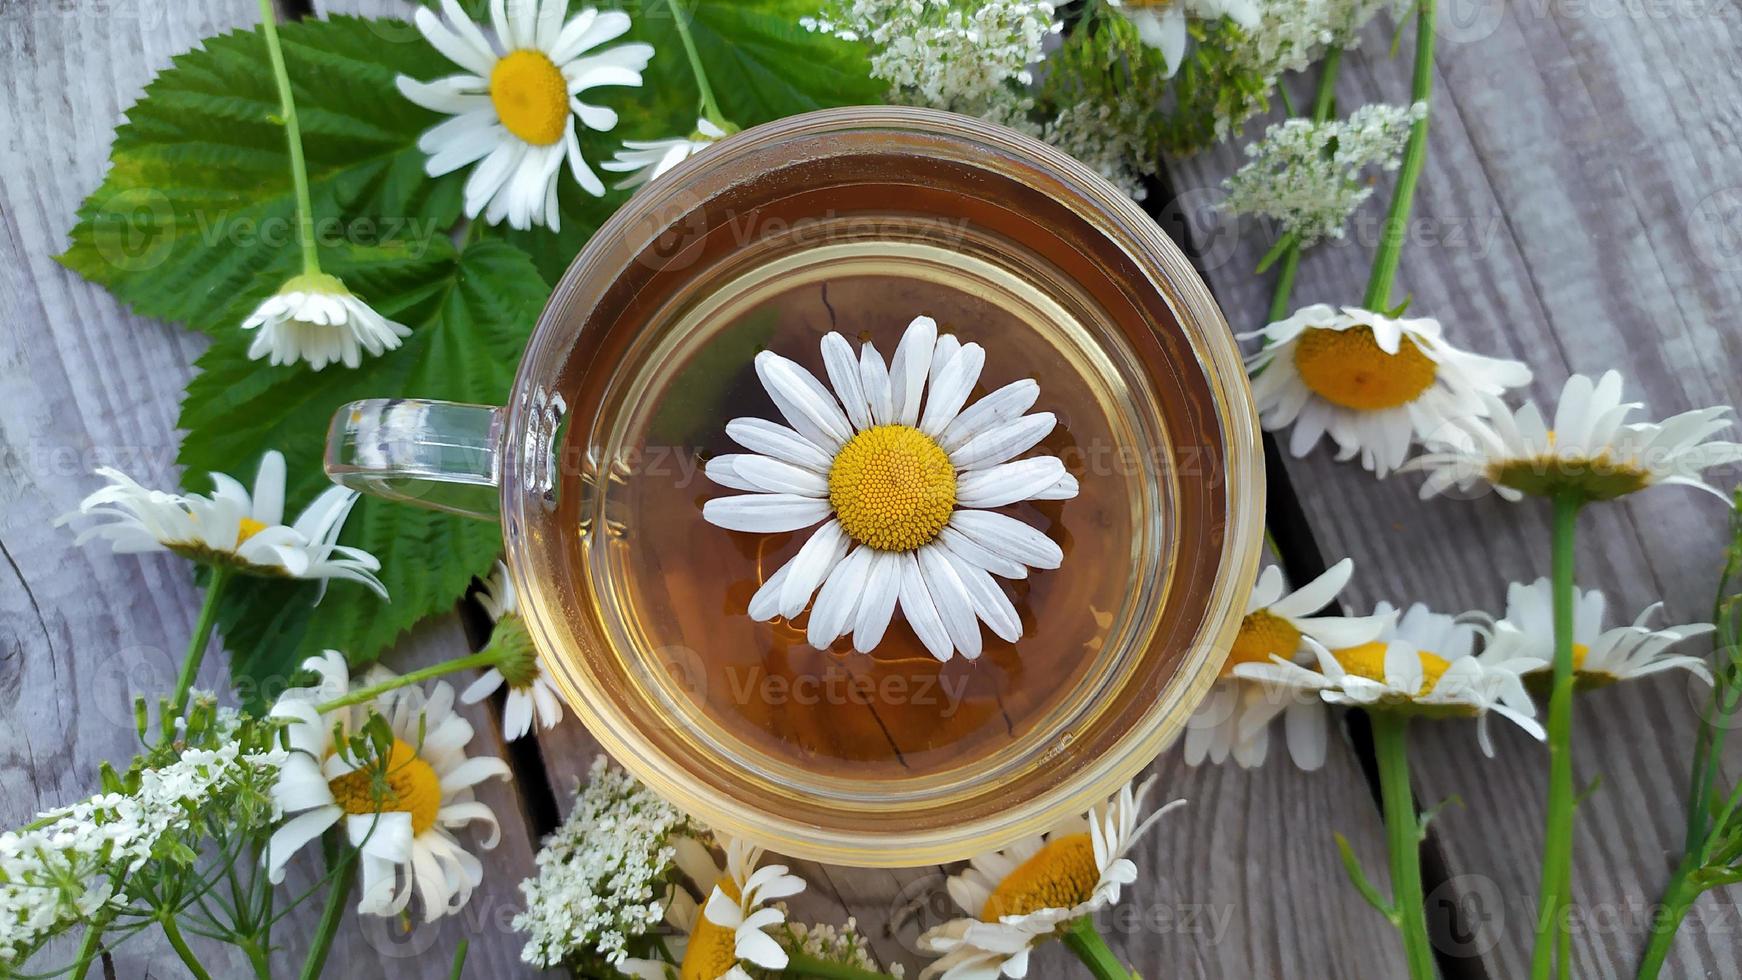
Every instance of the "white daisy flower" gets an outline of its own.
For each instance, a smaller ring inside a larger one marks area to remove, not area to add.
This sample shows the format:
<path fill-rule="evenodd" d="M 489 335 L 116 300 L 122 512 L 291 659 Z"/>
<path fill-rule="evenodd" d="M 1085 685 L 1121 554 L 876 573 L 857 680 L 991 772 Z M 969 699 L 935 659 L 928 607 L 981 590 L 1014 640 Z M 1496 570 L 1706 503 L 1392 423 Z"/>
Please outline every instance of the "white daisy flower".
<path fill-rule="evenodd" d="M 561 699 L 550 679 L 518 613 L 516 594 L 504 564 L 499 560 L 492 574 L 483 583 L 476 597 L 495 623 L 489 645 L 502 656 L 497 666 L 488 669 L 461 693 L 460 701 L 474 705 L 492 694 L 506 682 L 509 688 L 503 711 L 503 735 L 510 740 L 522 737 L 530 731 L 535 714 L 540 728 L 548 729 L 558 725 L 563 715 Z"/>
<path fill-rule="evenodd" d="M 1316 669 L 1274 656 L 1269 664 L 1247 663 L 1235 667 L 1235 676 L 1296 691 L 1316 692 L 1327 703 L 1435 717 L 1477 717 L 1479 742 L 1487 755 L 1493 754 L 1486 723 L 1489 712 L 1501 714 L 1540 740 L 1546 734 L 1534 719 L 1535 707 L 1520 678 L 1522 664 L 1498 655 L 1473 655 L 1476 626 L 1416 603 L 1374 641 L 1333 652 L 1309 637 L 1303 640 L 1316 656 Z M 1395 612 L 1387 602 L 1377 604 L 1374 616 L 1390 618 Z"/>
<path fill-rule="evenodd" d="M 1419 493 L 1425 499 L 1454 487 L 1465 492 L 1477 486 L 1492 486 L 1504 499 L 1517 501 L 1525 494 L 1548 496 L 1573 491 L 1590 501 L 1612 499 L 1658 483 L 1686 485 L 1724 496 L 1702 477 L 1705 469 L 1742 460 L 1742 443 L 1706 440 L 1730 425 L 1730 407 L 1720 406 L 1687 411 L 1660 422 L 1624 423 L 1643 404 L 1621 402 L 1623 381 L 1618 371 L 1608 371 L 1596 382 L 1583 375 L 1571 375 L 1563 389 L 1550 427 L 1534 400 L 1513 411 L 1491 394 L 1484 394 L 1482 412 L 1450 418 L 1447 433 L 1423 455 L 1409 461 L 1403 469 L 1430 472 Z"/>
<path fill-rule="evenodd" d="M 387 319 L 351 293 L 340 278 L 316 271 L 291 277 L 275 294 L 262 302 L 244 321 L 241 329 L 258 331 L 247 352 L 251 360 L 269 357 L 272 365 L 289 365 L 304 360 L 317 372 L 330 363 L 342 363 L 349 368 L 359 367 L 364 350 L 373 357 L 398 348 L 411 329 Z"/>
<path fill-rule="evenodd" d="M 415 23 L 428 42 L 465 71 L 426 83 L 400 75 L 396 85 L 407 99 L 430 110 L 455 116 L 423 133 L 418 147 L 429 155 L 425 171 L 435 177 L 478 162 L 465 183 L 465 213 L 495 225 L 505 219 L 517 230 L 545 224 L 555 231 L 560 225 L 557 202 L 558 177 L 565 160 L 576 181 L 591 195 L 604 195 L 604 185 L 582 157 L 574 120 L 596 131 L 610 131 L 617 123 L 617 112 L 581 101 L 580 94 L 599 86 L 639 86 L 654 49 L 643 43 L 623 44 L 589 55 L 589 51 L 627 32 L 632 24 L 627 13 L 588 8 L 567 19 L 568 0 L 492 0 L 490 7 L 494 43 L 467 17 L 457 0 L 442 0 L 446 23 L 431 10 L 418 9 Z"/>
<path fill-rule="evenodd" d="M 1180 67 L 1188 40 L 1187 17 L 1213 21 L 1225 16 L 1249 31 L 1259 24 L 1259 8 L 1255 0 L 1111 0 L 1112 6 L 1135 27 L 1142 42 L 1160 52 L 1167 66 L 1167 76 L 1171 77 Z"/>
<path fill-rule="evenodd" d="M 1070 819 L 1043 835 L 1027 838 L 998 851 L 974 857 L 966 870 L 947 881 L 948 895 L 967 915 L 928 930 L 919 940 L 921 950 L 942 956 L 920 973 L 920 980 L 936 977 L 945 980 L 1026 976 L 1030 950 L 1072 923 L 1118 902 L 1124 886 L 1136 881 L 1137 866 L 1125 856 L 1138 839 L 1166 813 L 1185 803 L 1179 799 L 1138 820 L 1156 778 L 1152 777 L 1135 788 L 1128 783 L 1118 795 L 1091 809 L 1086 816 Z"/>
<path fill-rule="evenodd" d="M 1267 756 L 1269 724 L 1279 713 L 1285 713 L 1285 732 L 1291 757 L 1302 770 L 1315 770 L 1323 765 L 1326 751 L 1325 703 L 1315 695 L 1305 698 L 1236 676 L 1235 667 L 1248 663 L 1269 664 L 1273 657 L 1310 664 L 1312 655 L 1304 641 L 1307 637 L 1332 648 L 1353 647 L 1376 640 L 1395 619 L 1395 615 L 1356 617 L 1310 615 L 1331 603 L 1350 580 L 1354 564 L 1347 557 L 1301 588 L 1287 593 L 1280 567 L 1266 566 L 1249 598 L 1242 624 L 1217 680 L 1188 723 L 1184 741 L 1184 758 L 1187 764 L 1220 763 L 1230 756 L 1245 768 L 1261 765 Z"/>
<path fill-rule="evenodd" d="M 726 867 L 717 866 L 705 847 L 690 837 L 676 840 L 676 861 L 683 872 L 701 889 L 711 889 L 701 905 L 685 890 L 673 887 L 667 899 L 667 922 L 679 932 L 667 945 L 678 961 L 678 974 L 686 980 L 752 980 L 745 964 L 769 971 L 786 968 L 790 956 L 769 933 L 786 922 L 785 908 L 763 904 L 800 893 L 807 885 L 781 864 L 758 868 L 763 849 L 733 838 L 723 838 Z M 671 975 L 671 964 L 656 960 L 628 959 L 617 965 L 623 973 L 646 980 L 664 980 Z"/>
<path fill-rule="evenodd" d="M 702 510 L 706 521 L 730 530 L 761 533 L 790 532 L 824 522 L 792 559 L 767 579 L 751 599 L 748 611 L 758 621 L 799 616 L 816 592 L 807 628 L 810 645 L 822 650 L 850 631 L 856 651 L 869 652 L 882 639 L 898 604 L 925 647 L 942 662 L 958 651 L 972 660 L 983 648 L 976 616 L 998 636 L 1013 643 L 1022 635 L 1017 611 L 993 576 L 1024 578 L 1029 568 L 1058 568 L 1062 549 L 1038 530 L 992 509 L 1027 500 L 1072 498 L 1079 488 L 1058 457 L 1046 455 L 1014 459 L 1042 441 L 1056 425 L 1053 413 L 1022 414 L 1038 399 L 1039 385 L 1031 379 L 1013 382 L 962 409 L 981 374 L 986 354 L 980 345 L 938 334 L 935 320 L 921 315 L 907 327 L 888 366 L 870 342 L 857 355 L 838 332 L 822 338 L 822 358 L 833 394 L 805 367 L 770 351 L 757 354 L 755 368 L 766 390 L 791 427 L 757 418 L 734 418 L 725 432 L 751 453 L 719 455 L 704 470 L 716 484 L 752 493 L 709 499 Z"/>
<path fill-rule="evenodd" d="M 1264 428 L 1272 431 L 1294 426 L 1288 446 L 1294 457 L 1304 456 L 1327 432 L 1338 447 L 1337 460 L 1360 456 L 1362 465 L 1382 477 L 1403 463 L 1412 441 L 1442 435 L 1451 419 L 1484 415 L 1490 408 L 1483 398 L 1529 382 L 1530 370 L 1520 362 L 1486 357 L 1457 350 L 1442 339 L 1439 321 L 1429 318 L 1394 318 L 1351 306 L 1338 311 L 1318 303 L 1238 339 L 1261 339 L 1265 345 L 1245 359 Z"/>
<path fill-rule="evenodd" d="M 1588 689 L 1673 669 L 1685 669 L 1710 685 L 1714 682 L 1710 668 L 1703 657 L 1665 654 L 1666 648 L 1684 640 L 1714 632 L 1713 624 L 1694 623 L 1653 630 L 1649 624 L 1663 608 L 1660 602 L 1647 607 L 1630 625 L 1604 629 L 1606 598 L 1599 590 L 1583 590 L 1573 587 L 1573 661 L 1576 684 Z M 1513 583 L 1509 586 L 1505 616 L 1495 625 L 1494 655 L 1520 659 L 1527 681 L 1553 674 L 1554 641 L 1552 592 L 1551 580 L 1544 576 L 1531 584 Z"/>
<path fill-rule="evenodd" d="M 361 895 L 356 910 L 361 914 L 398 915 L 406 909 L 415 886 L 428 921 L 461 909 L 483 877 L 482 863 L 458 842 L 451 830 L 475 822 L 487 825 L 489 836 L 478 844 L 484 850 L 495 848 L 500 836 L 499 823 L 487 805 L 474 799 L 473 787 L 487 778 L 507 778 L 510 770 L 500 759 L 464 755 L 473 727 L 453 712 L 453 689 L 439 682 L 426 698 L 422 689 L 410 686 L 393 689 L 370 704 L 353 705 L 322 714 L 317 706 L 351 690 L 348 665 L 340 652 L 330 651 L 303 664 L 320 677 L 317 687 L 286 690 L 272 709 L 272 717 L 285 719 L 290 751 L 272 795 L 289 819 L 270 838 L 266 862 L 272 882 L 282 881 L 284 865 L 295 851 L 341 821 L 350 844 L 360 850 Z M 353 757 L 350 742 L 376 714 L 384 719 L 395 736 L 388 759 Z M 378 667 L 364 681 L 369 685 L 393 676 Z"/>
<path fill-rule="evenodd" d="M 57 526 L 86 515 L 106 519 L 78 533 L 76 545 L 97 538 L 108 541 L 116 553 L 137 553 L 168 550 L 192 560 L 257 576 L 318 580 L 323 594 L 328 580 L 336 578 L 359 582 L 387 599 L 386 590 L 374 573 L 380 569 L 379 561 L 363 550 L 335 543 L 358 494 L 335 486 L 323 492 L 289 526 L 282 524 L 286 470 L 283 455 L 275 450 L 263 455 L 252 493 L 226 474 L 210 473 L 215 489 L 210 495 L 168 493 L 145 488 L 120 471 L 105 467 L 95 471 L 110 484 L 86 497 L 76 510 L 56 518 Z"/>
<path fill-rule="evenodd" d="M 729 134 L 726 130 L 705 118 L 698 118 L 695 131 L 686 137 L 676 137 L 654 140 L 626 140 L 613 159 L 600 165 L 603 170 L 621 173 L 630 173 L 629 177 L 614 185 L 618 189 L 626 189 L 639 186 L 658 178 L 684 160 L 701 152 Z"/>

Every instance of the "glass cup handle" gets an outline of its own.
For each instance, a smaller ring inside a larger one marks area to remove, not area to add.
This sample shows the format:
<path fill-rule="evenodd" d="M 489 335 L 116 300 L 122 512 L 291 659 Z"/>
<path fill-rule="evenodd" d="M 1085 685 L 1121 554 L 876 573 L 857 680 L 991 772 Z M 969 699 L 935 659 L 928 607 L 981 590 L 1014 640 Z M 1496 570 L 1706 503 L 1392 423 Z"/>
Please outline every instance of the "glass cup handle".
<path fill-rule="evenodd" d="M 496 407 L 412 399 L 372 399 L 346 404 L 335 413 L 327 435 L 324 469 L 333 482 L 365 493 L 441 511 L 488 520 L 498 518 L 503 409 Z"/>

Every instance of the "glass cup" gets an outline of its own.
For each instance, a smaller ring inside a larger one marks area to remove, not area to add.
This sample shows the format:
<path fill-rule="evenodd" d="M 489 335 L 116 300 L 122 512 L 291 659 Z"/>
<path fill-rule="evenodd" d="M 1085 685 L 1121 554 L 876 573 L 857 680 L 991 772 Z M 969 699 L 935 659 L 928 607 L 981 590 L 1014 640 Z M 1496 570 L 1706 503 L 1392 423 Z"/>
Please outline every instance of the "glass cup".
<path fill-rule="evenodd" d="M 507 564 L 532 638 L 569 706 L 612 757 L 657 792 L 711 827 L 795 856 L 844 865 L 905 866 L 961 859 L 1043 830 L 1115 792 L 1176 737 L 1223 663 L 1256 572 L 1263 530 L 1262 463 L 1256 419 L 1239 352 L 1204 284 L 1158 226 L 1121 192 L 1076 161 L 1024 135 L 962 116 L 905 107 L 856 107 L 789 118 L 728 137 L 640 190 L 596 232 L 555 289 L 524 352 L 506 408 L 399 399 L 358 402 L 339 410 L 329 433 L 326 468 L 336 482 L 388 498 L 502 522 Z M 777 418 L 748 368 L 756 350 L 767 345 L 821 373 L 815 342 L 827 328 L 875 340 L 886 355 L 915 309 L 902 308 L 910 286 L 951 330 L 988 348 L 984 390 L 1029 374 L 1041 379 L 1041 410 L 1058 410 L 1061 426 L 1042 448 L 1065 459 L 1083 493 L 1027 515 L 1066 549 L 1064 566 L 1013 584 L 1026 636 L 971 663 L 810 650 L 793 624 L 749 622 L 747 594 L 805 538 L 727 533 L 700 520 L 700 501 L 723 492 L 698 476 L 731 414 Z M 911 685 L 895 696 L 889 677 L 961 683 L 963 702 L 927 707 Z M 821 680 L 839 674 L 848 693 L 824 694 Z M 739 681 L 780 675 L 783 691 Z M 794 692 L 816 680 L 809 703 Z"/>

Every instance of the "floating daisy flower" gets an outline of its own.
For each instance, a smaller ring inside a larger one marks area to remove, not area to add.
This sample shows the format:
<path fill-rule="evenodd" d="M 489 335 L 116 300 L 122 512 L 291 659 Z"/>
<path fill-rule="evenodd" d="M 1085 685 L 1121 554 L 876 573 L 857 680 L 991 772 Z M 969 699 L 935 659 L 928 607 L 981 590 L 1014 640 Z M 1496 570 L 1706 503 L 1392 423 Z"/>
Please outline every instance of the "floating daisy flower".
<path fill-rule="evenodd" d="M 807 639 L 820 650 L 851 631 L 855 650 L 869 653 L 882 638 L 898 605 L 925 647 L 942 662 L 958 651 L 970 659 L 980 655 L 982 642 L 976 617 L 1007 642 L 1021 638 L 1018 612 L 993 577 L 1025 578 L 1029 567 L 1051 569 L 1062 563 L 1062 549 L 1038 530 L 992 509 L 1023 501 L 1075 497 L 1078 485 L 1056 456 L 1016 458 L 1046 437 L 1056 425 L 1053 413 L 1023 414 L 1038 398 L 1039 386 L 1032 378 L 1014 382 L 963 408 L 986 360 L 981 346 L 938 333 L 935 321 L 922 315 L 908 325 L 888 366 L 870 342 L 857 354 L 838 332 L 822 338 L 822 357 L 834 394 L 801 365 L 770 351 L 756 355 L 755 370 L 788 426 L 757 418 L 734 418 L 725 432 L 751 453 L 721 455 L 708 462 L 705 472 L 716 484 L 753 492 L 706 501 L 704 519 L 728 530 L 762 533 L 791 532 L 823 522 L 792 560 L 769 576 L 751 599 L 748 612 L 757 621 L 796 617 L 811 603 Z"/>
<path fill-rule="evenodd" d="M 1259 25 L 1259 8 L 1252 0 L 1111 0 L 1113 7 L 1136 27 L 1141 42 L 1160 51 L 1167 67 L 1167 76 L 1171 77 L 1180 66 L 1188 40 L 1187 17 L 1212 20 L 1226 16 L 1240 26 L 1249 30 Z"/>
<path fill-rule="evenodd" d="M 86 515 L 106 519 L 80 532 L 74 543 L 81 544 L 96 537 L 108 541 L 116 553 L 136 553 L 167 550 L 198 562 L 258 576 L 318 580 L 323 594 L 328 580 L 336 578 L 359 582 L 387 599 L 386 590 L 374 573 L 381 567 L 377 559 L 363 550 L 335 543 L 357 496 L 355 492 L 334 486 L 323 492 L 289 526 L 282 524 L 286 469 L 282 454 L 274 450 L 263 455 L 251 493 L 229 475 L 211 473 L 215 491 L 209 495 L 167 493 L 145 488 L 120 471 L 105 467 L 95 471 L 110 484 L 84 498 L 77 510 L 57 518 L 57 526 Z"/>
<path fill-rule="evenodd" d="M 1540 740 L 1546 735 L 1534 718 L 1535 708 L 1520 679 L 1522 664 L 1496 657 L 1473 655 L 1476 627 L 1416 603 L 1373 641 L 1334 652 L 1308 637 L 1303 640 L 1316 656 L 1316 669 L 1273 656 L 1269 664 L 1247 663 L 1235 667 L 1235 676 L 1287 690 L 1316 693 L 1327 703 L 1440 718 L 1477 717 L 1478 739 L 1486 755 L 1493 755 L 1486 722 L 1490 711 L 1504 716 Z M 1377 604 L 1374 616 L 1390 618 L 1395 612 L 1387 602 Z"/>
<path fill-rule="evenodd" d="M 601 164 L 601 169 L 631 175 L 614 186 L 618 189 L 626 189 L 639 186 L 658 178 L 689 157 L 701 152 L 728 135 L 728 131 L 705 118 L 698 118 L 695 131 L 688 136 L 645 141 L 628 139 L 612 160 Z"/>
<path fill-rule="evenodd" d="M 806 883 L 780 864 L 758 868 L 763 849 L 733 838 L 724 839 L 725 867 L 717 866 L 702 844 L 687 837 L 676 841 L 676 861 L 685 874 L 701 888 L 712 888 L 702 905 L 681 888 L 672 888 L 667 900 L 667 922 L 680 932 L 668 946 L 678 961 L 678 972 L 683 980 L 752 980 L 746 966 L 779 971 L 787 966 L 790 957 L 770 933 L 785 922 L 785 909 L 763 904 L 803 892 Z M 629 959 L 618 965 L 624 973 L 647 980 L 667 980 L 672 964 L 656 960 Z"/>
<path fill-rule="evenodd" d="M 1624 423 L 1643 404 L 1621 402 L 1623 381 L 1618 371 L 1608 371 L 1596 382 L 1583 375 L 1571 375 L 1563 388 L 1551 428 L 1534 400 L 1513 411 L 1491 394 L 1485 394 L 1483 412 L 1449 419 L 1448 432 L 1459 438 L 1444 439 L 1429 452 L 1409 461 L 1403 469 L 1428 471 L 1429 475 L 1419 492 L 1423 500 L 1453 488 L 1465 493 L 1477 486 L 1492 486 L 1503 498 L 1516 501 L 1526 494 L 1550 497 L 1570 492 L 1586 500 L 1608 500 L 1657 484 L 1685 484 L 1723 497 L 1722 493 L 1702 478 L 1705 469 L 1742 460 L 1742 443 L 1707 440 L 1730 425 L 1728 406 L 1711 407 L 1684 412 L 1658 423 Z"/>
<path fill-rule="evenodd" d="M 1702 657 L 1664 654 L 1667 648 L 1681 641 L 1714 632 L 1714 625 L 1701 622 L 1653 630 L 1648 624 L 1662 611 L 1661 602 L 1647 607 L 1631 625 L 1604 629 L 1606 601 L 1602 591 L 1573 588 L 1573 640 L 1572 653 L 1575 682 L 1582 687 L 1596 687 L 1674 669 L 1685 669 L 1710 685 L 1714 682 L 1710 667 Z M 1518 658 L 1528 682 L 1552 676 L 1554 649 L 1552 590 L 1550 579 L 1543 577 L 1530 584 L 1514 583 L 1509 586 L 1505 616 L 1495 626 L 1494 655 Z"/>
<path fill-rule="evenodd" d="M 282 881 L 284 866 L 294 852 L 341 821 L 351 845 L 358 848 L 362 890 L 357 909 L 360 914 L 397 915 L 405 911 L 415 886 L 428 921 L 463 908 L 483 876 L 482 863 L 454 838 L 451 830 L 474 822 L 486 824 L 490 833 L 478 846 L 492 850 L 499 840 L 499 823 L 487 805 L 474 799 L 473 787 L 487 778 L 508 778 L 509 770 L 500 759 L 464 756 L 473 727 L 453 712 L 453 689 L 439 682 L 427 698 L 419 687 L 399 687 L 368 703 L 321 712 L 319 706 L 350 691 L 349 671 L 342 653 L 329 651 L 303 664 L 320 678 L 315 688 L 289 690 L 273 705 L 272 716 L 285 720 L 290 751 L 272 793 L 289 818 L 271 837 L 266 861 L 272 882 Z M 354 756 L 354 738 L 378 714 L 394 735 L 387 758 Z M 377 667 L 365 681 L 372 684 L 393 676 Z"/>
<path fill-rule="evenodd" d="M 266 356 L 274 366 L 306 361 L 312 370 L 319 371 L 330 363 L 342 363 L 348 368 L 359 367 L 363 351 L 374 357 L 397 348 L 411 332 L 407 327 L 384 317 L 350 292 L 340 278 L 315 271 L 288 279 L 277 293 L 263 301 L 243 322 L 242 330 L 258 330 L 246 354 L 254 361 Z"/>
<path fill-rule="evenodd" d="M 1068 820 L 1044 835 L 1027 838 L 999 851 L 973 857 L 968 868 L 946 882 L 950 898 L 968 915 L 928 930 L 919 940 L 921 950 L 942 956 L 920 973 L 920 980 L 936 977 L 945 980 L 1026 976 L 1031 948 L 1081 920 L 1119 901 L 1122 888 L 1136 880 L 1137 868 L 1126 855 L 1138 839 L 1166 813 L 1185 803 L 1177 799 L 1141 820 L 1140 815 L 1155 780 L 1153 776 L 1135 788 L 1128 783 L 1118 795 L 1091 809 L 1086 816 Z"/>
<path fill-rule="evenodd" d="M 1183 746 L 1186 764 L 1219 763 L 1230 756 L 1242 767 L 1260 766 L 1267 756 L 1269 724 L 1280 713 L 1285 713 L 1285 730 L 1290 755 L 1300 768 L 1313 771 L 1323 765 L 1326 749 L 1324 702 L 1316 696 L 1279 697 L 1276 689 L 1235 676 L 1235 668 L 1246 663 L 1270 664 L 1272 657 L 1310 664 L 1312 655 L 1304 641 L 1307 637 L 1332 648 L 1353 647 L 1376 640 L 1396 618 L 1378 615 L 1365 617 L 1311 616 L 1331 603 L 1353 575 L 1353 563 L 1347 557 L 1301 588 L 1286 594 L 1282 571 L 1274 564 L 1264 569 L 1250 597 L 1244 618 L 1217 680 L 1188 723 Z"/>
<path fill-rule="evenodd" d="M 503 735 L 512 741 L 530 732 L 535 715 L 541 728 L 552 728 L 562 720 L 562 702 L 547 674 L 518 612 L 516 594 L 504 564 L 498 561 L 493 572 L 482 584 L 476 597 L 495 623 L 489 646 L 501 655 L 499 665 L 488 669 L 461 693 L 460 700 L 467 704 L 475 704 L 492 694 L 506 682 L 509 688 L 503 711 Z"/>
<path fill-rule="evenodd" d="M 433 177 L 476 163 L 463 192 L 466 215 L 496 224 L 505 219 L 517 230 L 539 225 L 559 229 L 557 194 L 559 173 L 565 161 L 576 181 L 590 194 L 602 196 L 606 188 L 582 156 L 574 121 L 598 131 L 610 131 L 617 123 L 616 111 L 581 101 L 581 93 L 600 86 L 639 86 L 654 49 L 643 43 L 622 44 L 590 55 L 586 53 L 628 31 L 632 22 L 625 12 L 586 9 L 567 20 L 568 0 L 506 3 L 496 0 L 490 5 L 494 43 L 468 18 L 457 0 L 442 0 L 447 23 L 427 8 L 416 11 L 416 25 L 430 44 L 465 71 L 426 83 L 401 75 L 396 80 L 400 93 L 421 107 L 455 116 L 423 133 L 418 148 L 430 155 L 425 170 Z"/>
<path fill-rule="evenodd" d="M 1360 456 L 1363 466 L 1381 476 L 1403 464 L 1412 441 L 1442 435 L 1452 419 L 1486 415 L 1491 405 L 1483 397 L 1528 383 L 1532 374 L 1523 363 L 1471 354 L 1454 348 L 1442 339 L 1439 322 L 1430 318 L 1394 318 L 1363 309 L 1315 304 L 1238 339 L 1261 339 L 1264 345 L 1245 360 L 1265 430 L 1293 427 L 1288 446 L 1294 457 L 1304 456 L 1327 433 L 1337 445 L 1339 461 Z"/>

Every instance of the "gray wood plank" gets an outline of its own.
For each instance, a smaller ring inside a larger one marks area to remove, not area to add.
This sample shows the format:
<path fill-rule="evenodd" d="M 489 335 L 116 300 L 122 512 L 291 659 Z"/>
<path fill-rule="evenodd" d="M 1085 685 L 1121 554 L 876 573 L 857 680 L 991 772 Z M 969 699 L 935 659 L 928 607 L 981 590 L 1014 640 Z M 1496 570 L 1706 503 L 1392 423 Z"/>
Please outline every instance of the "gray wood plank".
<path fill-rule="evenodd" d="M 71 532 L 49 524 L 99 483 L 89 472 L 95 465 L 116 465 L 149 485 L 175 485 L 176 405 L 202 341 L 180 328 L 131 316 L 108 294 L 54 264 L 80 201 L 101 179 L 113 128 L 154 72 L 203 37 L 258 19 L 254 5 L 208 0 L 166 6 L 133 0 L 79 10 L 66 5 L 7 5 L 0 13 L 0 58 L 12 88 L 0 108 L 0 260 L 7 282 L 0 313 L 8 325 L 0 344 L 0 576 L 0 819 L 17 826 L 38 810 L 91 794 L 100 760 L 130 758 L 134 749 L 129 695 L 170 689 L 199 601 L 187 563 L 169 556 L 113 556 L 95 547 L 74 549 Z M 406 933 L 394 923 L 348 919 L 327 973 L 334 977 L 445 976 L 456 939 L 469 936 L 478 976 L 516 974 L 519 944 L 506 925 L 518 903 L 515 885 L 531 865 L 530 837 L 513 788 L 492 784 L 479 793 L 503 820 L 503 841 L 490 858 L 491 877 L 461 918 Z M 453 617 L 426 624 L 387 660 L 401 669 L 464 653 L 467 649 Z M 119 977 L 180 976 L 184 971 L 162 942 L 150 934 L 126 943 L 114 957 Z M 319 907 L 308 907 L 282 922 L 275 935 L 289 947 L 280 960 L 291 964 L 312 931 Z M 487 708 L 466 709 L 479 731 L 474 751 L 501 751 L 498 730 Z M 246 963 L 196 940 L 200 954 L 216 976 L 242 976 Z M 226 687 L 224 657 L 208 656 L 201 685 Z M 310 871 L 306 864 L 293 872 L 290 887 Z"/>
<path fill-rule="evenodd" d="M 1440 317 L 1453 343 L 1526 360 L 1538 373 L 1533 395 L 1552 400 L 1568 373 L 1620 368 L 1655 416 L 1742 399 L 1735 367 L 1740 337 L 1729 323 L 1742 292 L 1736 113 L 1742 77 L 1733 54 L 1738 22 L 1734 9 L 1638 9 L 1478 4 L 1473 21 L 1442 27 L 1429 158 L 1396 291 L 1415 295 L 1413 313 Z M 1689 690 L 1678 677 L 1633 683 L 1581 699 L 1577 777 L 1581 785 L 1601 774 L 1604 785 L 1581 808 L 1575 856 L 1576 977 L 1631 976 L 1655 902 L 1680 846 L 1682 803 L 1693 728 Z M 1506 582 L 1548 572 L 1546 509 L 1484 500 L 1416 502 L 1416 476 L 1380 482 L 1322 452 L 1289 464 L 1289 473 L 1327 558 L 1355 557 L 1354 603 L 1426 601 L 1444 610 L 1501 609 Z M 1443 944 L 1443 951 L 1498 978 L 1527 973 L 1540 846 L 1545 754 L 1522 735 L 1503 734 L 1495 760 L 1482 759 L 1465 731 L 1449 726 L 1417 735 L 1417 787 L 1424 801 L 1462 796 L 1435 827 L 1454 876 L 1429 902 L 1432 916 L 1459 905 L 1480 929 Z M 1724 521 L 1723 505 L 1666 488 L 1588 513 L 1581 522 L 1579 580 L 1608 592 L 1614 613 L 1628 619 L 1648 602 L 1665 599 L 1670 622 L 1708 617 Z M 1228 147 L 1173 168 L 1195 232 L 1212 244 L 1210 279 L 1237 330 L 1261 324 L 1270 281 L 1250 271 L 1269 243 L 1261 229 L 1223 221 L 1203 207 L 1239 159 Z M 1294 304 L 1359 302 L 1388 187 L 1385 181 L 1348 244 L 1319 247 L 1303 262 Z M 1710 896 L 1679 941 L 1666 976 L 1729 975 L 1737 956 L 1734 898 Z M 1408 58 L 1383 59 L 1390 31 L 1375 25 L 1362 52 L 1345 60 L 1340 105 L 1408 98 Z"/>

